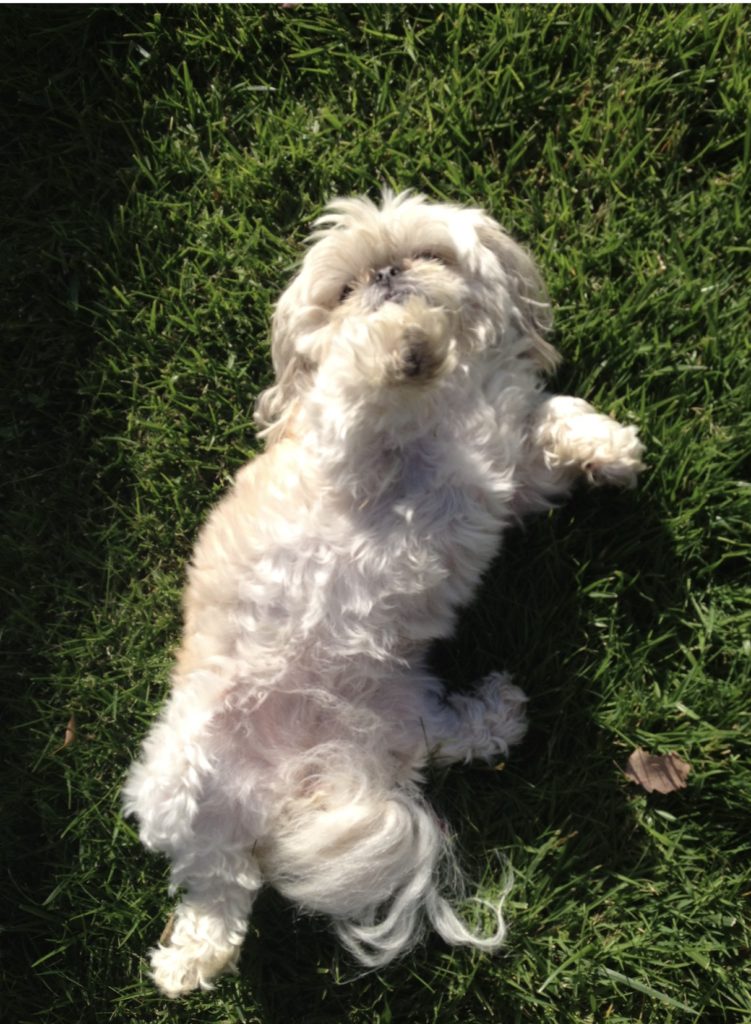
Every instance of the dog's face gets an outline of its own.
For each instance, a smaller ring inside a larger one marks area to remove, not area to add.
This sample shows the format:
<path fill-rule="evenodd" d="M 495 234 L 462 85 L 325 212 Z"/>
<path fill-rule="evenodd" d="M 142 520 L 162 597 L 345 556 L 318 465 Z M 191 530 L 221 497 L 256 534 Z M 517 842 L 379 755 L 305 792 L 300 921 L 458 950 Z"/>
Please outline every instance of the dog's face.
<path fill-rule="evenodd" d="M 556 356 L 542 335 L 549 326 L 549 309 L 535 263 L 488 216 L 478 210 L 431 203 L 420 195 L 386 193 L 380 206 L 362 198 L 334 201 L 320 219 L 300 270 L 277 304 L 272 329 L 272 355 L 278 383 L 261 398 L 256 415 L 264 427 L 278 421 L 318 374 L 328 372 L 336 362 L 340 378 L 352 371 L 353 361 L 373 387 L 380 383 L 422 385 L 447 375 L 478 353 L 530 354 L 541 366 L 549 368 Z"/>
<path fill-rule="evenodd" d="M 472 254 L 461 251 L 456 225 L 451 231 L 451 211 L 448 207 L 429 206 L 420 199 L 401 198 L 386 201 L 381 209 L 364 200 L 339 201 L 318 223 L 322 230 L 303 262 L 301 273 L 288 292 L 287 298 L 302 299 L 303 304 L 326 308 L 334 321 L 374 315 L 387 302 L 402 304 L 411 296 L 417 296 L 429 306 L 457 312 L 468 297 L 468 266 Z"/>

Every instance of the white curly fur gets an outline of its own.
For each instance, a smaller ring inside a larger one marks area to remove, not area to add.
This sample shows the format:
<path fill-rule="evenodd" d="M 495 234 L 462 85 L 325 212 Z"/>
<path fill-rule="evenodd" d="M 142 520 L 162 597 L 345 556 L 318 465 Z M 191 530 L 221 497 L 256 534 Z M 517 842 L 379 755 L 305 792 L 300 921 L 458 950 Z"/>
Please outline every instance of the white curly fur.
<path fill-rule="evenodd" d="M 244 467 L 200 534 L 190 566 L 184 604 L 185 627 L 168 702 L 125 783 L 125 812 L 136 815 L 145 845 L 170 857 L 173 887 L 184 891 L 170 932 L 151 955 L 153 978 L 170 997 L 203 986 L 236 965 L 253 900 L 263 883 L 270 883 L 305 910 L 329 915 L 344 945 L 366 966 L 381 965 L 410 948 L 428 921 L 446 942 L 494 950 L 505 936 L 499 909 L 491 932 L 476 933 L 451 906 L 463 891 L 448 835 L 419 792 L 422 772 L 431 759 L 445 763 L 504 757 L 525 732 L 525 695 L 503 675 L 492 674 L 470 695 L 449 695 L 423 664 L 429 642 L 447 635 L 496 552 L 503 529 L 525 512 L 545 508 L 569 491 L 577 477 L 631 486 L 641 466 L 642 446 L 633 427 L 622 427 L 580 399 L 545 394 L 541 377 L 558 359 L 544 335 L 551 322 L 543 287 L 531 259 L 481 211 L 429 203 L 419 195 L 386 193 L 380 207 L 363 198 L 337 201 L 321 219 L 300 271 L 277 304 L 271 346 L 277 382 L 259 399 L 257 414 L 267 439 L 267 452 Z"/>

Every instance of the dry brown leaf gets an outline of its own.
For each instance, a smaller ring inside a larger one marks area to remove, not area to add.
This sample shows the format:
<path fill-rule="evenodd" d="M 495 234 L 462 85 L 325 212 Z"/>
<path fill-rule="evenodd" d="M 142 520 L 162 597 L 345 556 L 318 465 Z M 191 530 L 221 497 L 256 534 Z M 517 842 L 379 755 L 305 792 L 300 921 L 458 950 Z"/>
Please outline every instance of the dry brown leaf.
<path fill-rule="evenodd" d="M 75 716 L 71 715 L 66 726 L 62 748 L 65 748 L 71 745 L 76 739 L 76 723 Z"/>
<path fill-rule="evenodd" d="M 641 748 L 636 748 L 629 757 L 625 769 L 625 774 L 649 793 L 656 792 L 666 794 L 685 787 L 687 777 L 691 769 L 690 765 L 673 752 L 663 756 L 651 754 Z"/>

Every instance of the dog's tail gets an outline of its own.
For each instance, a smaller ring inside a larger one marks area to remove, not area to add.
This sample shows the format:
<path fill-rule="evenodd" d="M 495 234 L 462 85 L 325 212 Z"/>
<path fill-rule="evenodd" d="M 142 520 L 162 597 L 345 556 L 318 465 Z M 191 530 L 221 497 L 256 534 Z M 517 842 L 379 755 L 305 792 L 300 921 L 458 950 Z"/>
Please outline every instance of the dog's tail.
<path fill-rule="evenodd" d="M 491 951 L 501 946 L 506 934 L 500 903 L 495 906 L 480 900 L 474 901 L 492 913 L 492 928 L 475 930 L 454 911 L 451 903 L 463 899 L 463 883 L 448 833 L 417 792 L 410 787 L 377 793 L 364 786 L 354 792 L 351 777 L 334 798 L 328 785 L 288 804 L 283 815 L 284 822 L 263 855 L 265 876 L 277 889 L 305 910 L 329 915 L 343 944 L 366 967 L 379 967 L 412 948 L 428 921 L 447 943 Z"/>

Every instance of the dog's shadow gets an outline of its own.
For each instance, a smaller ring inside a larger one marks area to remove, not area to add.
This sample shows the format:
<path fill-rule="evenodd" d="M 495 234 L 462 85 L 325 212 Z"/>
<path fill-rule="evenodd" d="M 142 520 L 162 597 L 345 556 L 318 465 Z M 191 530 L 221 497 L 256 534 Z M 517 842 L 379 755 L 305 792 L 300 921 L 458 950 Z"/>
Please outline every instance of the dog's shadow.
<path fill-rule="evenodd" d="M 516 935 L 546 928 L 544 913 L 530 914 L 524 895 L 540 883 L 529 871 L 549 872 L 552 887 L 558 875 L 586 877 L 603 870 L 606 878 L 635 871 L 649 872 L 649 857 L 635 829 L 613 736 L 598 720 L 612 646 L 617 650 L 611 665 L 620 687 L 633 688 L 635 701 L 643 680 L 629 660 L 629 651 L 655 626 L 659 608 L 680 606 L 684 588 L 672 541 L 646 495 L 580 489 L 566 506 L 509 533 L 472 606 L 463 615 L 453 638 L 435 646 L 430 665 L 452 688 L 467 690 L 488 671 L 507 668 L 529 696 L 530 732 L 505 766 L 470 766 L 432 775 L 428 795 L 453 830 L 468 877 L 492 889 L 510 864 L 516 881 L 507 908 L 512 928 L 503 970 L 513 972 Z M 375 1020 L 386 1009 L 393 1019 L 417 1022 L 426 984 L 445 976 L 449 959 L 473 956 L 461 950 L 449 952 L 436 936 L 383 974 L 358 976 L 319 920 L 301 918 L 272 892 L 260 904 L 253 920 L 258 938 L 249 940 L 243 959 L 246 975 L 270 1022 L 338 1022 L 352 1003 L 372 1006 Z M 597 614 L 603 603 L 617 608 L 603 623 Z"/>

